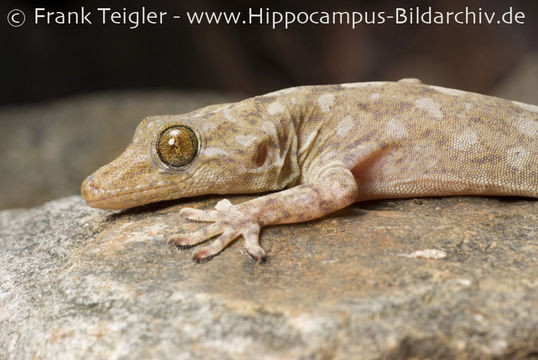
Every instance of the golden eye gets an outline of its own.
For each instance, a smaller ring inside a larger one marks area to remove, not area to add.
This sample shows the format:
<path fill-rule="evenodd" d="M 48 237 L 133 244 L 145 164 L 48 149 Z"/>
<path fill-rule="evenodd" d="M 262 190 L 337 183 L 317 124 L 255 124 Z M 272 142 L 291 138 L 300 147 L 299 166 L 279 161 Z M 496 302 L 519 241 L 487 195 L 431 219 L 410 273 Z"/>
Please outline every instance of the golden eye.
<path fill-rule="evenodd" d="M 173 167 L 181 167 L 190 163 L 197 153 L 198 145 L 198 141 L 194 132 L 188 127 L 181 125 L 174 125 L 164 130 L 160 135 L 157 142 L 157 152 L 161 161 L 166 164 Z"/>

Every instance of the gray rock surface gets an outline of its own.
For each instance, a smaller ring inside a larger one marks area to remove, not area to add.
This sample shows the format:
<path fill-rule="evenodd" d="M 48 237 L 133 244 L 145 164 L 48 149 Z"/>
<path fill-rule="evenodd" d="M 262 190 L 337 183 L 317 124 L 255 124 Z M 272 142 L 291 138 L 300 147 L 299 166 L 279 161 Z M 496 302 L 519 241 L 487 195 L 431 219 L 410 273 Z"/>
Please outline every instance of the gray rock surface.
<path fill-rule="evenodd" d="M 192 263 L 189 250 L 181 251 L 167 244 L 167 237 L 178 232 L 191 231 L 204 225 L 183 220 L 177 214 L 182 205 L 204 208 L 213 206 L 220 198 L 214 197 L 171 202 L 118 212 L 91 209 L 76 195 L 26 210 L 7 210 L 0 213 L 0 359 L 326 359 L 481 358 L 525 359 L 538 356 L 538 204 L 537 200 L 466 197 L 368 202 L 355 205 L 329 217 L 304 224 L 272 227 L 262 230 L 262 243 L 269 255 L 267 262 L 258 265 L 241 253 L 241 241 L 237 241 L 207 264 Z M 447 257 L 436 260 L 411 257 L 416 250 L 442 250 Z M 239 203 L 249 197 L 234 196 L 230 201 Z"/>
<path fill-rule="evenodd" d="M 99 167 L 109 162 L 122 152 L 130 141 L 138 124 L 145 116 L 159 114 L 178 114 L 188 112 L 206 105 L 237 100 L 237 96 L 225 96 L 208 93 L 189 93 L 157 91 L 154 92 L 114 92 L 80 96 L 42 104 L 19 106 L 0 109 L 0 188 L 10 190 L 0 192 L 0 209 L 37 205 L 56 198 L 79 193 L 82 180 Z"/>

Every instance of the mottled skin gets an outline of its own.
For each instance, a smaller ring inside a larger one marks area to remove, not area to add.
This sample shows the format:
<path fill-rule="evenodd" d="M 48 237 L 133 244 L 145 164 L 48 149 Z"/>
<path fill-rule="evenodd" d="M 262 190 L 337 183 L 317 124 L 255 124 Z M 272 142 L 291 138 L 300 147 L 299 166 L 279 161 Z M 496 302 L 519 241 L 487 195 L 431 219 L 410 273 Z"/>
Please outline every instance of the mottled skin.
<path fill-rule="evenodd" d="M 184 115 L 148 117 L 138 127 L 132 142 L 121 156 L 86 179 L 82 185 L 82 195 L 91 206 L 106 209 L 122 209 L 157 201 L 211 194 L 274 192 L 233 206 L 228 200 L 219 201 L 214 210 L 181 209 L 180 213 L 189 219 L 213 223 L 199 231 L 175 236 L 171 240 L 180 247 L 191 247 L 219 235 L 210 245 L 201 248 L 193 254 L 196 261 L 207 260 L 221 251 L 236 237 L 244 236 L 247 253 L 256 260 L 264 259 L 265 253 L 259 244 L 260 228 L 267 225 L 301 222 L 321 217 L 358 201 L 369 199 L 459 195 L 504 195 L 538 197 L 538 107 L 483 95 L 421 84 L 417 79 L 404 79 L 397 82 L 384 82 L 296 87 L 230 104 L 210 106 Z M 184 125 L 192 129 L 198 140 L 198 153 L 188 165 L 178 169 L 166 165 L 159 158 L 155 144 L 160 133 L 172 124 Z"/>

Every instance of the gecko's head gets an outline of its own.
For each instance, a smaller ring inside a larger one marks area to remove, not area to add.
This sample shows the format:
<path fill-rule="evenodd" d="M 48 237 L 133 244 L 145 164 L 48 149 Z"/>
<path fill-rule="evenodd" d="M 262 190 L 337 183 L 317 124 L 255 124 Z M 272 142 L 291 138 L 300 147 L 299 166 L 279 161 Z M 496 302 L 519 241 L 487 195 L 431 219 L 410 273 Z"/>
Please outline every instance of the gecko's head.
<path fill-rule="evenodd" d="M 82 197 L 93 207 L 105 209 L 122 209 L 158 201 L 209 194 L 248 193 L 283 188 L 288 180 L 281 176 L 282 161 L 280 151 L 274 151 L 270 149 L 280 149 L 278 135 L 275 129 L 271 129 L 254 116 L 250 122 L 243 118 L 238 122 L 232 112 L 233 105 L 221 105 L 204 108 L 188 114 L 176 116 L 154 116 L 144 119 L 137 128 L 132 142 L 116 160 L 102 167 L 83 181 L 81 189 Z"/>

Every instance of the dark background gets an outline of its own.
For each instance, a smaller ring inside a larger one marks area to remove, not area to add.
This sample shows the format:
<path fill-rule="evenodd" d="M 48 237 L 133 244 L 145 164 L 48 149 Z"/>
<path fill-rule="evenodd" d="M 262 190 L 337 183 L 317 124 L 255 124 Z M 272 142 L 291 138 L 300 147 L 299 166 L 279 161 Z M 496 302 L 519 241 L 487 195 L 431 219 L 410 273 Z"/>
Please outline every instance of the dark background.
<path fill-rule="evenodd" d="M 495 87 L 525 55 L 538 50 L 537 1 L 476 1 L 444 0 L 424 2 L 366 1 L 307 1 L 270 2 L 236 1 L 220 2 L 208 0 L 192 2 L 166 1 L 61 1 L 2 0 L 1 10 L 0 105 L 28 103 L 105 90 L 132 89 L 205 89 L 251 95 L 295 85 L 381 80 L 396 80 L 403 77 L 418 77 L 425 82 L 484 93 Z M 354 30 L 344 25 L 294 25 L 288 30 L 274 30 L 269 26 L 218 25 L 196 26 L 170 20 L 161 26 L 143 26 L 133 31 L 124 26 L 82 25 L 33 25 L 33 7 L 45 7 L 49 10 L 75 10 L 85 5 L 89 10 L 100 6 L 135 9 L 144 4 L 150 10 L 160 10 L 183 15 L 187 10 L 244 11 L 249 7 L 268 7 L 272 10 L 307 11 L 317 10 L 334 11 L 392 11 L 396 6 L 411 7 L 419 3 L 440 11 L 459 11 L 468 6 L 473 10 L 504 12 L 511 6 L 517 11 L 525 11 L 526 25 L 395 25 L 388 23 L 381 25 L 361 25 Z M 7 24 L 6 15 L 11 8 L 18 8 L 27 12 L 27 23 L 19 28 L 12 28 Z"/>

